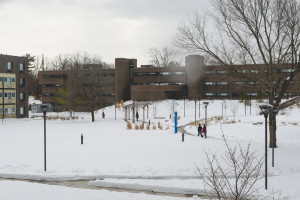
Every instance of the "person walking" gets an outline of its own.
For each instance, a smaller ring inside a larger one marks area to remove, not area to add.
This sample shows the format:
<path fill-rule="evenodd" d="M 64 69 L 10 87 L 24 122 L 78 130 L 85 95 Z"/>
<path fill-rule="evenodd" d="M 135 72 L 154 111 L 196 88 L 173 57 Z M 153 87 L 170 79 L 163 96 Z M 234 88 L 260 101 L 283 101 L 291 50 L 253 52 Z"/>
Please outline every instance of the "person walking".
<path fill-rule="evenodd" d="M 206 125 L 204 123 L 202 131 L 204 134 L 206 139 Z"/>
<path fill-rule="evenodd" d="M 105 119 L 105 114 L 103 110 L 102 115 L 102 119 Z"/>
<path fill-rule="evenodd" d="M 137 111 L 136 114 L 136 121 L 138 121 L 139 115 Z"/>
<path fill-rule="evenodd" d="M 202 128 L 201 124 L 199 124 L 198 129 L 198 138 L 200 134 L 202 138 L 203 137 L 202 132 Z"/>

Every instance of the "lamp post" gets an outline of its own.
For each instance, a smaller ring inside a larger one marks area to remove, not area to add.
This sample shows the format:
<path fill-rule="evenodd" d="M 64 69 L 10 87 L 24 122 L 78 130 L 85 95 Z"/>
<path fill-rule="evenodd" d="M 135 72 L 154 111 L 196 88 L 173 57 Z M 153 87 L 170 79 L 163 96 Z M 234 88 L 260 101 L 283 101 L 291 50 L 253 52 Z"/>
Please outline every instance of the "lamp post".
<path fill-rule="evenodd" d="M 197 100 L 196 99 L 194 100 L 195 104 L 195 127 L 196 125 L 196 104 Z"/>
<path fill-rule="evenodd" d="M 205 138 L 207 138 L 207 126 L 208 128 L 207 121 L 207 107 L 209 103 L 210 102 L 203 102 L 203 103 L 205 106 L 205 123 L 206 127 Z"/>
<path fill-rule="evenodd" d="M 199 121 L 200 119 L 200 96 L 199 98 Z"/>
<path fill-rule="evenodd" d="M 267 123 L 268 113 L 269 115 L 271 108 L 272 110 L 272 106 L 264 105 L 260 105 L 259 107 L 264 115 L 265 121 L 265 188 L 267 191 Z"/>
<path fill-rule="evenodd" d="M 116 98 L 114 98 L 115 104 L 115 121 L 116 119 Z"/>
<path fill-rule="evenodd" d="M 186 96 L 183 96 L 184 102 L 184 118 L 185 116 L 185 102 Z"/>
<path fill-rule="evenodd" d="M 44 121 L 44 171 L 46 171 L 46 114 L 49 107 L 47 104 L 41 104 L 40 107 L 43 113 Z"/>
<path fill-rule="evenodd" d="M 223 118 L 223 103 L 221 103 L 222 105 L 222 120 Z"/>

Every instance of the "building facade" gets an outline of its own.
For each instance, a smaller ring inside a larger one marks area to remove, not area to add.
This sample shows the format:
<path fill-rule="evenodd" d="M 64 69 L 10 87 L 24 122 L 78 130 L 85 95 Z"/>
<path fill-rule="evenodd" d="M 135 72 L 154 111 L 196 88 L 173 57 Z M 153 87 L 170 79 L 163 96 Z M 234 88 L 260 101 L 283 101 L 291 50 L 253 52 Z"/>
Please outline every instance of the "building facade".
<path fill-rule="evenodd" d="M 0 119 L 7 118 L 23 118 L 28 117 L 28 61 L 26 57 L 21 57 L 5 55 L 0 55 L 0 114 Z"/>
<path fill-rule="evenodd" d="M 191 100 L 200 99 L 225 99 L 230 98 L 237 99 L 246 96 L 253 99 L 258 98 L 263 98 L 267 95 L 258 89 L 256 82 L 248 81 L 242 78 L 241 74 L 246 73 L 252 73 L 254 77 L 266 71 L 263 65 L 245 65 L 235 66 L 238 70 L 234 72 L 230 70 L 227 66 L 208 66 L 204 64 L 204 57 L 199 55 L 190 55 L 186 57 L 185 66 L 155 67 L 147 65 L 143 65 L 137 68 L 137 59 L 115 58 L 115 69 L 86 69 L 78 71 L 45 71 L 39 73 L 39 80 L 43 88 L 43 102 L 55 104 L 54 98 L 56 89 L 63 87 L 63 81 L 68 78 L 71 74 L 77 74 L 77 76 L 83 76 L 87 79 L 95 76 L 99 77 L 99 79 L 106 92 L 103 92 L 107 98 L 102 98 L 103 106 L 112 104 L 116 101 L 125 101 L 129 100 L 146 101 L 151 101 L 169 99 L 187 99 Z M 300 96 L 300 79 L 298 75 L 294 80 L 288 89 L 285 97 Z M 284 76 L 284 73 L 289 71 L 288 66 L 278 66 L 278 76 Z"/>

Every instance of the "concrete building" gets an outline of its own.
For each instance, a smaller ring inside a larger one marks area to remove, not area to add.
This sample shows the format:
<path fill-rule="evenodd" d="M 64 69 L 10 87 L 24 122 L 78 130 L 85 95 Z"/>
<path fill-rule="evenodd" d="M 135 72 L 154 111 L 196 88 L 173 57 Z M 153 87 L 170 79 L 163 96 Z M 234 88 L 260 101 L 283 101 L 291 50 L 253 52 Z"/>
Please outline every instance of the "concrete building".
<path fill-rule="evenodd" d="M 56 88 L 62 88 L 64 80 L 68 78 L 70 74 L 79 74 L 76 76 L 83 76 L 87 79 L 94 76 L 98 76 L 101 83 L 105 89 L 106 99 L 102 98 L 102 106 L 113 104 L 115 100 L 118 101 L 124 100 L 151 101 L 169 99 L 187 99 L 191 100 L 200 99 L 224 99 L 229 98 L 238 99 L 245 95 L 253 99 L 258 98 L 263 98 L 267 95 L 258 90 L 257 83 L 243 79 L 239 74 L 248 73 L 252 73 L 253 77 L 265 72 L 266 68 L 262 65 L 239 65 L 233 66 L 238 69 L 235 73 L 225 66 L 206 66 L 204 63 L 204 57 L 199 55 L 190 55 L 186 57 L 185 66 L 155 67 L 147 65 L 143 65 L 137 68 L 137 59 L 115 58 L 115 69 L 91 69 L 87 68 L 78 71 L 47 71 L 39 73 L 40 83 L 43 87 L 43 103 L 50 103 L 55 105 L 54 97 Z M 285 96 L 300 96 L 300 79 L 298 75 L 289 87 Z M 285 76 L 289 70 L 287 65 L 283 66 L 278 66 L 278 72 L 277 76 Z"/>
<path fill-rule="evenodd" d="M 0 118 L 21 118 L 28 117 L 28 61 L 26 57 L 21 57 L 5 55 L 0 54 L 0 114 Z"/>

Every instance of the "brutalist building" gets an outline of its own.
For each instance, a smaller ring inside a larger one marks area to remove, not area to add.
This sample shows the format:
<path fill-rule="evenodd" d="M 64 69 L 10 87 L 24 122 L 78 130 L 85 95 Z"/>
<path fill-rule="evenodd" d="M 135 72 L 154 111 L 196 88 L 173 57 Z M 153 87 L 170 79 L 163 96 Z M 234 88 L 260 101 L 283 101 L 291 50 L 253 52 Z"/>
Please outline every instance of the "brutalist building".
<path fill-rule="evenodd" d="M 104 69 L 100 67 L 91 69 L 87 68 L 77 71 L 78 75 L 88 79 L 95 76 L 98 76 L 105 91 L 99 100 L 103 102 L 100 107 L 112 104 L 115 102 L 131 100 L 142 101 L 151 101 L 169 99 L 187 99 L 191 100 L 202 99 L 227 99 L 231 98 L 236 99 L 241 98 L 241 96 L 247 96 L 253 99 L 266 97 L 266 94 L 258 89 L 256 83 L 243 78 L 240 74 L 252 72 L 253 76 L 264 73 L 265 67 L 262 65 L 236 65 L 237 71 L 232 71 L 226 66 L 220 66 L 204 65 L 204 56 L 196 55 L 188 55 L 185 60 L 185 66 L 181 66 L 174 64 L 167 67 L 155 67 L 148 65 L 137 66 L 137 59 L 119 58 L 115 58 L 115 69 Z M 42 89 L 43 102 L 46 103 L 56 104 L 55 99 L 55 91 L 63 87 L 63 82 L 70 73 L 76 73 L 68 71 L 44 71 L 39 73 L 39 79 Z M 285 96 L 289 97 L 300 95 L 299 76 L 294 79 Z M 288 71 L 288 65 L 283 66 L 278 66 L 279 74 L 281 75 Z"/>

